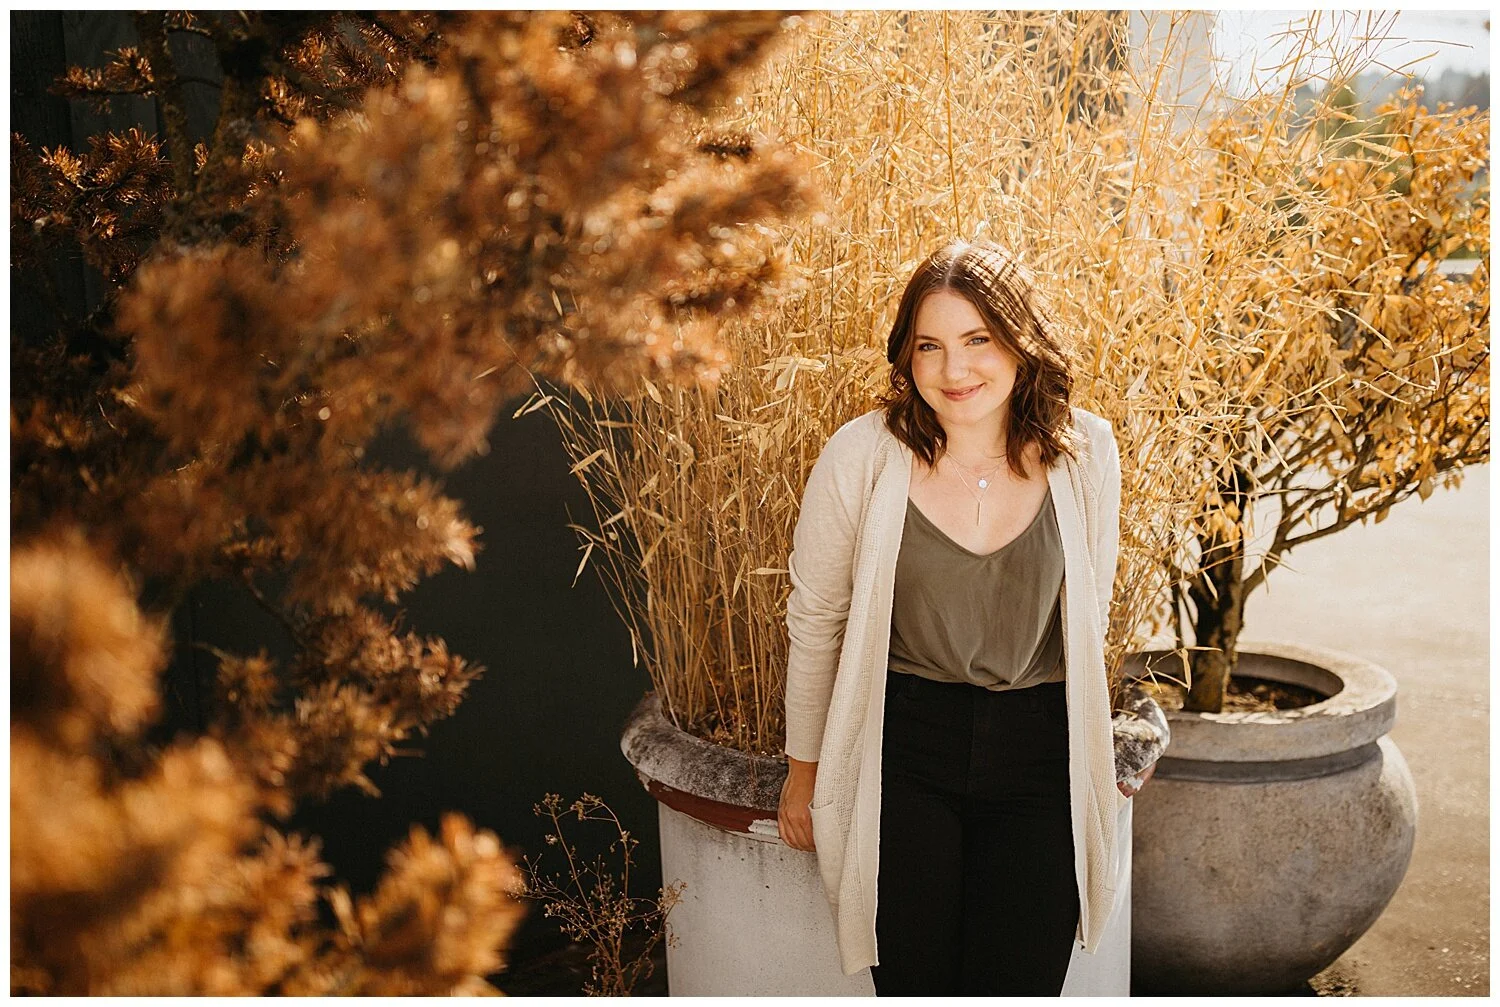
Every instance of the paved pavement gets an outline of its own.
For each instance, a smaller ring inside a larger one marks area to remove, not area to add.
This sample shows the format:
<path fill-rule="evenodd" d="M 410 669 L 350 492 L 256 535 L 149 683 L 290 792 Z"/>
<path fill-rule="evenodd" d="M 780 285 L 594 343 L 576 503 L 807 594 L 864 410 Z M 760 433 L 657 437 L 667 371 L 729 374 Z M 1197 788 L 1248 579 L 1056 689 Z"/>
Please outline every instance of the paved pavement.
<path fill-rule="evenodd" d="M 1426 502 L 1413 498 L 1393 509 L 1383 523 L 1353 527 L 1302 547 L 1247 603 L 1245 637 L 1253 639 L 1285 639 L 1352 652 L 1386 667 L 1398 680 L 1397 719 L 1391 735 L 1408 762 L 1418 793 L 1417 838 L 1411 866 L 1393 900 L 1371 929 L 1311 985 L 1330 995 L 1391 996 L 1483 996 L 1489 994 L 1489 467 L 1471 468 L 1460 488 L 1435 492 Z"/>

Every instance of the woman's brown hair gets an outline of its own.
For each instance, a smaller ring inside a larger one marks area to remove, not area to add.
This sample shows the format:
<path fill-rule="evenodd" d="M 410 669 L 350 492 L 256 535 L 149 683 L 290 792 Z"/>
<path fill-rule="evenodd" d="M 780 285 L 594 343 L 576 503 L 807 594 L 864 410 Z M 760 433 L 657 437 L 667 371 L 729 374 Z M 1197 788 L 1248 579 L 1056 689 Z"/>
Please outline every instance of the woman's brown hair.
<path fill-rule="evenodd" d="M 1032 443 L 1039 445 L 1042 464 L 1049 468 L 1063 452 L 1076 458 L 1070 401 L 1074 355 L 1057 337 L 1028 271 L 1009 251 L 994 242 L 956 240 L 928 256 L 916 269 L 903 293 L 888 340 L 887 356 L 891 363 L 890 391 L 880 398 L 888 428 L 931 468 L 946 446 L 946 436 L 934 411 L 916 389 L 912 374 L 913 338 L 917 310 L 925 296 L 939 290 L 950 290 L 973 303 L 993 337 L 1020 361 L 1009 402 L 1007 463 L 1020 479 L 1028 477 L 1021 457 Z"/>

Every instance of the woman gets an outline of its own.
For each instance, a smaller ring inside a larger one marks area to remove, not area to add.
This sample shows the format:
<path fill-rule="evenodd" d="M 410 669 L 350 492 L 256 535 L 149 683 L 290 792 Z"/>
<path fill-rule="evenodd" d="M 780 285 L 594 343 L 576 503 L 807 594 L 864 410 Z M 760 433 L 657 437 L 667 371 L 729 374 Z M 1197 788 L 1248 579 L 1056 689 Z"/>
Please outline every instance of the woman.
<path fill-rule="evenodd" d="M 959 241 L 934 253 L 915 271 L 903 294 L 888 341 L 892 388 L 880 405 L 833 434 L 809 476 L 790 557 L 789 656 L 786 689 L 787 777 L 778 811 L 781 836 L 794 849 L 816 850 L 846 975 L 870 965 L 877 994 L 1059 994 L 1077 937 L 1091 954 L 1110 915 L 1116 883 L 1115 820 L 1132 786 L 1116 785 L 1103 644 L 1118 552 L 1119 453 L 1108 421 L 1070 405 L 1072 357 L 1049 331 L 1027 272 L 999 245 Z"/>

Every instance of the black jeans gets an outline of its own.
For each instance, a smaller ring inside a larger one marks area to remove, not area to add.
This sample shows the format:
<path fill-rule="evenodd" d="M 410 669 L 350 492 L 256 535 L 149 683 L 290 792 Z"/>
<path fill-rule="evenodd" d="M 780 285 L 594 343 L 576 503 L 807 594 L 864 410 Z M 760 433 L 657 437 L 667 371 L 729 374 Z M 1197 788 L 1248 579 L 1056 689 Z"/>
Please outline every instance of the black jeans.
<path fill-rule="evenodd" d="M 1067 711 L 1063 683 L 1049 683 L 1013 690 L 993 691 L 963 683 L 941 683 L 902 673 L 888 672 L 884 721 L 876 927 L 878 964 L 871 968 L 877 995 L 1060 995 L 1071 956 L 1079 914 L 1069 800 Z"/>

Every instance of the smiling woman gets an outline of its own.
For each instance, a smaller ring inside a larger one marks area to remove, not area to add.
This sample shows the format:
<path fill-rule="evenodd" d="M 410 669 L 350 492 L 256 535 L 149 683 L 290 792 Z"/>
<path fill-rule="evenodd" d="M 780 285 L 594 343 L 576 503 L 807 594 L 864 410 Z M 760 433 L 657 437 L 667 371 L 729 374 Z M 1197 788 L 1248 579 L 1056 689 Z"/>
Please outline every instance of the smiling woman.
<path fill-rule="evenodd" d="M 955 241 L 929 255 L 906 284 L 888 342 L 891 393 L 873 410 L 835 432 L 809 475 L 789 562 L 786 782 L 777 820 L 787 845 L 816 851 L 846 974 L 869 964 L 877 995 L 1058 995 L 1076 957 L 1129 941 L 1107 929 L 1128 866 L 1128 799 L 1140 784 L 1116 784 L 1103 646 L 1118 552 L 1119 456 L 1108 421 L 1071 405 L 1071 354 L 1052 334 L 1026 269 L 1006 250 L 990 242 Z"/>
<path fill-rule="evenodd" d="M 926 466 L 937 467 L 941 456 L 984 469 L 1002 459 L 1015 477 L 1025 481 L 1030 473 L 1024 446 L 1034 449 L 1033 464 L 1051 465 L 1066 448 L 1073 357 L 1068 346 L 1053 337 L 1029 270 L 1001 246 L 981 241 L 952 243 L 920 265 L 906 287 L 887 344 L 891 391 L 883 400 L 894 431 Z"/>
<path fill-rule="evenodd" d="M 1056 460 L 1066 440 L 1067 393 L 1072 389 L 1068 356 L 1048 330 L 1029 274 L 1007 251 L 988 243 L 959 243 L 935 255 L 913 275 L 898 311 L 887 353 L 892 364 L 891 393 L 883 400 L 893 428 L 914 452 L 910 498 L 923 515 L 956 542 L 975 553 L 990 554 L 1011 541 L 1032 524 L 1045 500 L 1048 466 Z"/>
<path fill-rule="evenodd" d="M 958 507 L 968 506 L 963 494 L 940 492 L 962 488 L 973 494 L 974 530 L 981 529 L 985 497 L 1008 457 L 1004 444 L 1005 408 L 1011 397 L 1020 363 L 1018 356 L 1000 344 L 970 300 L 949 290 L 938 290 L 925 297 L 917 313 L 915 345 L 909 364 L 912 381 L 921 397 L 937 415 L 948 439 L 941 458 L 959 481 L 930 479 L 938 474 L 936 468 L 920 473 L 924 511 L 942 510 L 950 518 Z M 1016 521 L 1006 521 L 994 531 L 1007 541 L 1014 536 L 1008 533 Z M 990 417 L 997 419 L 1000 429 L 998 454 L 992 453 L 996 441 Z M 1022 486 L 1016 488 L 1023 505 L 1030 496 Z M 1002 479 L 998 497 L 1008 496 Z M 976 552 L 991 551 L 982 540 Z"/>
<path fill-rule="evenodd" d="M 971 301 L 949 290 L 937 290 L 924 299 L 917 313 L 915 349 L 909 366 L 918 391 L 944 421 L 963 427 L 965 419 L 999 412 L 1011 395 L 1020 362 L 1018 356 L 998 342 Z M 999 462 L 1006 460 L 1003 451 L 999 457 L 984 460 Z M 951 443 L 947 455 L 955 454 Z"/>

